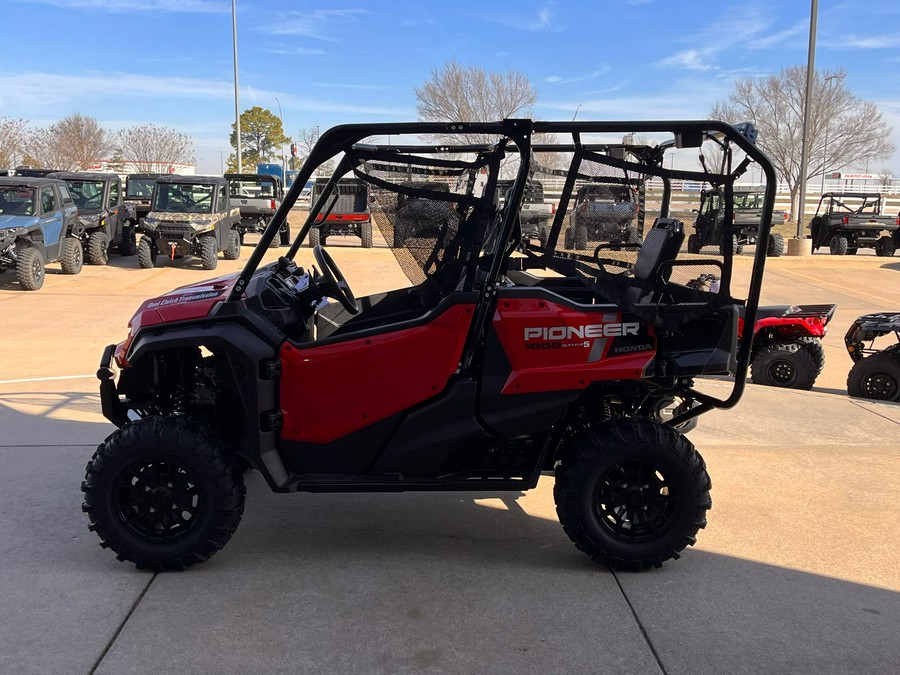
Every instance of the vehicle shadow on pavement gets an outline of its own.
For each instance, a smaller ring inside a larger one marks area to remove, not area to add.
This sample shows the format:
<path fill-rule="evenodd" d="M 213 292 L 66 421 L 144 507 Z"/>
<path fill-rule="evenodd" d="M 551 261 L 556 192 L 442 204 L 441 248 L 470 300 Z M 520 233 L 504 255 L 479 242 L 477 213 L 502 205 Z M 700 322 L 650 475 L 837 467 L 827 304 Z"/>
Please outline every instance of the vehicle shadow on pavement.
<path fill-rule="evenodd" d="M 883 269 L 888 269 L 898 271 L 900 271 L 900 262 L 893 262 L 889 263 L 886 263 L 880 266 Z"/>

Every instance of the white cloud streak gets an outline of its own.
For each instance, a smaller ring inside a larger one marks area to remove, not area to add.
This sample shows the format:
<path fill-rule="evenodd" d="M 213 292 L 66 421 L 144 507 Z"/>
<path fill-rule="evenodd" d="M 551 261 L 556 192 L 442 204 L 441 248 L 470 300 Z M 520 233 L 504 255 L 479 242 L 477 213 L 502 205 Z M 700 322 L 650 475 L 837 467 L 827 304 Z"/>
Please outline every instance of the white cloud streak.
<path fill-rule="evenodd" d="M 258 31 L 268 34 L 291 36 L 300 36 L 328 42 L 339 42 L 341 37 L 332 24 L 336 22 L 346 22 L 370 13 L 366 10 L 361 8 L 347 8 L 343 9 L 320 9 L 309 11 L 291 11 L 280 14 L 264 25 L 257 28 Z"/>

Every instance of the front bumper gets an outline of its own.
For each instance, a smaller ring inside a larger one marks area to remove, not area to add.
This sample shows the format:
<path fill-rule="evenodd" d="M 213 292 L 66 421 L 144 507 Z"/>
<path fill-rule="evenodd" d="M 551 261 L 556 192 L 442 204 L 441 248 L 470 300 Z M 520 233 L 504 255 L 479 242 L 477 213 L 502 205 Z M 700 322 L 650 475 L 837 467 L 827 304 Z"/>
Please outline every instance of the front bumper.
<path fill-rule="evenodd" d="M 120 400 L 116 385 L 116 381 L 118 369 L 114 359 L 115 350 L 117 345 L 109 345 L 104 349 L 97 375 L 100 382 L 100 396 L 102 413 L 108 420 L 120 428 L 124 426 L 129 422 L 126 406 Z"/>

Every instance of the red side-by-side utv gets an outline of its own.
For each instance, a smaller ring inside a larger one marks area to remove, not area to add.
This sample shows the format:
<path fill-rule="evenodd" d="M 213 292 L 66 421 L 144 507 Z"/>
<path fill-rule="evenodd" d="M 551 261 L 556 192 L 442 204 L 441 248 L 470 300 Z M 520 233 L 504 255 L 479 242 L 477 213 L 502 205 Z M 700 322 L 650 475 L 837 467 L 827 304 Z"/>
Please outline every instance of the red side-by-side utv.
<path fill-rule="evenodd" d="M 88 465 L 82 490 L 91 528 L 120 558 L 154 570 L 181 569 L 205 560 L 225 545 L 239 524 L 245 500 L 244 471 L 254 468 L 274 491 L 522 491 L 535 487 L 543 474 L 555 475 L 554 496 L 560 521 L 575 545 L 597 561 L 633 570 L 660 565 L 694 543 L 711 505 L 711 483 L 703 460 L 683 432 L 701 413 L 733 407 L 742 396 L 752 352 L 751 340 L 739 340 L 739 322 L 755 325 L 766 250 L 759 246 L 747 283 L 732 283 L 732 251 L 705 256 L 683 252 L 685 225 L 671 197 L 683 181 L 702 182 L 723 191 L 727 210 L 733 185 L 753 164 L 767 179 L 759 237 L 767 241 L 775 195 L 775 170 L 755 144 L 756 129 L 717 122 L 542 122 L 514 118 L 496 123 L 412 123 L 339 126 L 323 134 L 241 273 L 182 288 L 141 304 L 122 343 L 105 348 L 99 373 L 103 413 L 119 428 L 101 444 Z M 368 187 L 371 218 L 390 246 L 399 209 L 415 198 L 421 227 L 404 215 L 402 245 L 391 248 L 410 285 L 358 298 L 325 246 L 314 247 L 315 265 L 302 266 L 294 259 L 342 177 L 361 179 Z M 640 185 L 645 202 L 637 217 L 644 241 L 589 241 L 586 251 L 561 247 L 569 207 L 583 185 Z M 288 252 L 271 265 L 260 262 L 312 172 L 329 161 L 337 166 Z M 528 180 L 561 182 L 562 195 L 545 242 L 521 242 L 520 207 Z M 721 154 L 723 173 L 711 174 L 697 158 L 712 151 Z M 696 381 L 706 375 L 730 376 L 730 387 Z M 500 206 L 496 182 L 513 180 Z"/>

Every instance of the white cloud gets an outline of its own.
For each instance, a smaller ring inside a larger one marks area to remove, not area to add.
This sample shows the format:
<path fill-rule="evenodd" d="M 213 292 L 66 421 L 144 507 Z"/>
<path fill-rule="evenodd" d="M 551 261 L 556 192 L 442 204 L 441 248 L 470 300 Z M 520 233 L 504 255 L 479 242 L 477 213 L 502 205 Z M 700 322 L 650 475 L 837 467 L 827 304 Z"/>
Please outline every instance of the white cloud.
<path fill-rule="evenodd" d="M 900 46 L 900 35 L 890 34 L 891 35 L 869 36 L 862 36 L 850 35 L 843 38 L 838 42 L 834 44 L 829 44 L 830 47 L 840 49 L 879 49 L 892 48 Z"/>
<path fill-rule="evenodd" d="M 792 26 L 776 33 L 770 34 L 763 34 L 747 42 L 747 47 L 752 50 L 761 49 L 767 49 L 790 41 L 796 39 L 794 44 L 802 48 L 806 48 L 809 28 L 809 21 L 805 19 L 796 23 Z"/>
<path fill-rule="evenodd" d="M 710 70 L 714 67 L 705 61 L 707 57 L 715 54 L 717 50 L 708 48 L 706 49 L 691 49 L 682 51 L 661 60 L 659 64 L 665 66 L 685 68 L 689 70 L 704 71 Z"/>
<path fill-rule="evenodd" d="M 544 78 L 544 82 L 555 84 L 557 83 L 564 84 L 574 83 L 594 79 L 610 71 L 610 66 L 605 66 L 588 74 L 566 78 L 561 77 L 557 75 L 552 75 L 548 77 Z"/>
<path fill-rule="evenodd" d="M 230 12 L 230 3 L 223 0 L 13 0 L 20 3 L 35 4 L 44 4 L 64 9 L 95 10 L 118 13 L 131 12 L 169 12 L 192 13 L 223 13 Z"/>
<path fill-rule="evenodd" d="M 511 27 L 534 32 L 557 32 L 563 30 L 564 27 L 555 22 L 555 13 L 548 7 L 542 7 L 533 16 L 527 17 L 505 16 L 492 19 L 496 22 Z"/>
<path fill-rule="evenodd" d="M 95 73 L 82 76 L 75 76 L 36 72 L 20 73 L 0 73 L 0 91 L 5 92 L 0 113 L 13 109 L 27 110 L 42 106 L 72 107 L 76 101 L 107 96 L 118 99 L 123 91 L 129 91 L 132 98 L 164 99 L 229 100 L 233 98 L 233 83 L 229 80 L 207 80 L 196 78 L 160 77 L 123 73 Z M 277 96 L 285 109 L 321 112 L 332 112 L 359 115 L 410 116 L 413 112 L 405 109 L 338 103 L 315 97 L 305 97 L 283 92 L 246 87 L 241 90 L 241 101 L 271 101 Z"/>
<path fill-rule="evenodd" d="M 352 20 L 360 16 L 368 14 L 367 10 L 360 8 L 347 8 L 343 9 L 320 9 L 309 11 L 292 11 L 277 15 L 275 19 L 256 29 L 266 34 L 300 36 L 330 42 L 337 42 L 341 39 L 340 34 L 334 34 L 335 30 L 331 24 L 336 21 Z"/>

